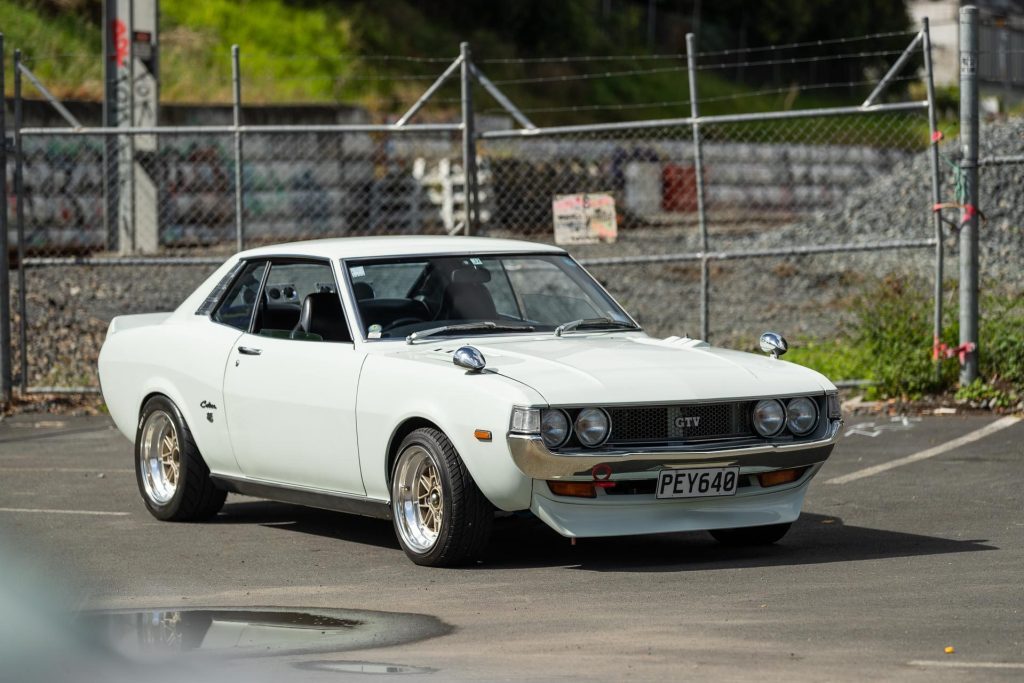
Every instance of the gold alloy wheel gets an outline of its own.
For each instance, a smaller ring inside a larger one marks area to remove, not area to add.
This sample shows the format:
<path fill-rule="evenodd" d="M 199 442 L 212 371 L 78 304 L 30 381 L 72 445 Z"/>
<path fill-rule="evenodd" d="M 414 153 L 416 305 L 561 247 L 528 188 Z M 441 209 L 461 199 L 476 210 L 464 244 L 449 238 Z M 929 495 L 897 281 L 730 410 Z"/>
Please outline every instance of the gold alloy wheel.
<path fill-rule="evenodd" d="M 437 541 L 443 522 L 444 492 L 438 469 L 433 458 L 422 446 L 412 445 L 400 454 L 393 487 L 397 527 L 405 544 L 416 552 L 423 553 L 430 551 Z"/>
<path fill-rule="evenodd" d="M 139 455 L 142 480 L 146 495 L 154 504 L 163 505 L 169 503 L 176 493 L 180 479 L 181 456 L 179 439 L 175 425 L 170 415 L 162 410 L 156 410 L 147 417 L 142 429 L 142 440 Z"/>

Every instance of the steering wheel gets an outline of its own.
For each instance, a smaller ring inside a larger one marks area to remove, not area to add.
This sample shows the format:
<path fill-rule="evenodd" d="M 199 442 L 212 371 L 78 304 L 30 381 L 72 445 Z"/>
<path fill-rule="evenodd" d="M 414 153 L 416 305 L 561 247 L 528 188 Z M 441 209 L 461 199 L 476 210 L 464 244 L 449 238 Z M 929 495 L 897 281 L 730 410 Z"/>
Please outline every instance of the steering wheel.
<path fill-rule="evenodd" d="M 393 321 L 386 326 L 382 328 L 382 332 L 387 332 L 393 329 L 407 324 L 424 322 L 421 319 L 413 317 L 402 317 Z"/>

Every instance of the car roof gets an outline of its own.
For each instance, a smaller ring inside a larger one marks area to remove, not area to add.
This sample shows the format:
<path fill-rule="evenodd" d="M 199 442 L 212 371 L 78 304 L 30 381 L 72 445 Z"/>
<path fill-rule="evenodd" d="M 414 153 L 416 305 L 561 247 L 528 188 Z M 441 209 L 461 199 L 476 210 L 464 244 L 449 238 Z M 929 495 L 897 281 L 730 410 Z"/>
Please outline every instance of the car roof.
<path fill-rule="evenodd" d="M 430 235 L 406 236 L 394 235 L 389 236 L 331 238 L 270 245 L 241 252 L 238 256 L 244 258 L 259 256 L 309 256 L 336 259 L 460 253 L 564 253 L 563 249 L 547 244 L 518 240 L 477 237 Z"/>

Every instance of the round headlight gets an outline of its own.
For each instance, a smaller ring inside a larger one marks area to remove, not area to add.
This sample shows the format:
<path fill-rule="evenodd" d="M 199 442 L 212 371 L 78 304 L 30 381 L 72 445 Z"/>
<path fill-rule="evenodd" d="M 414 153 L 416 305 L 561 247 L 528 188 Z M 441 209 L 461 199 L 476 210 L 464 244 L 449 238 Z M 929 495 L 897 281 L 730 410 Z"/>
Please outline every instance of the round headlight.
<path fill-rule="evenodd" d="M 754 407 L 752 416 L 755 429 L 761 436 L 768 437 L 773 436 L 782 430 L 785 420 L 785 411 L 782 404 L 778 400 L 772 399 L 760 400 Z"/>
<path fill-rule="evenodd" d="M 817 425 L 817 407 L 814 401 L 806 397 L 800 397 L 788 401 L 786 412 L 786 424 L 789 429 L 794 435 L 801 436 L 810 432 Z"/>
<path fill-rule="evenodd" d="M 549 448 L 558 448 L 566 442 L 570 433 L 569 424 L 569 420 L 564 411 L 556 409 L 544 410 L 541 415 L 540 432 L 545 445 Z"/>
<path fill-rule="evenodd" d="M 580 412 L 575 421 L 575 433 L 580 442 L 585 446 L 593 448 L 599 446 L 607 439 L 610 429 L 610 421 L 607 415 L 603 410 L 595 408 L 586 408 Z"/>

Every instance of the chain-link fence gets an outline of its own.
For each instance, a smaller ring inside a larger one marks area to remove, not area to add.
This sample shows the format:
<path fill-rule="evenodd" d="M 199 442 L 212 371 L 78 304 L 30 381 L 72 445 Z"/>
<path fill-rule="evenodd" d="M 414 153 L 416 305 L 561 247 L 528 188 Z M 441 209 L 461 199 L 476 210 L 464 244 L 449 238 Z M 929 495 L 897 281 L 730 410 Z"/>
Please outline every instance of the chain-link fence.
<path fill-rule="evenodd" d="M 141 129 L 31 128 L 15 120 L 15 154 L 8 164 L 11 216 L 18 237 L 13 378 L 25 391 L 86 390 L 96 388 L 95 362 L 107 323 L 113 315 L 171 309 L 237 247 L 313 238 L 392 234 L 475 234 L 553 242 L 557 196 L 608 195 L 614 201 L 616 240 L 568 246 L 653 335 L 688 334 L 746 348 L 769 326 L 800 338 L 832 336 L 845 319 L 851 291 L 873 276 L 908 268 L 930 276 L 936 265 L 936 232 L 928 210 L 939 191 L 929 158 L 931 100 L 914 100 L 901 93 L 881 104 L 879 94 L 902 78 L 898 70 L 928 42 L 923 31 L 906 48 L 884 52 L 899 57 L 892 71 L 866 85 L 879 87 L 863 105 L 745 114 L 700 115 L 700 101 L 684 103 L 690 115 L 655 120 L 537 128 L 471 62 L 456 60 L 444 75 L 462 71 L 463 102 L 492 95 L 521 127 L 478 131 L 474 117 L 446 125 L 408 122 L 439 84 L 394 125 L 222 126 Z M 897 216 L 878 208 L 895 177 L 911 180 L 910 196 L 889 198 L 901 206 Z M 695 91 L 696 60 L 690 60 L 690 90 Z M 864 82 L 829 84 L 848 91 Z"/>

